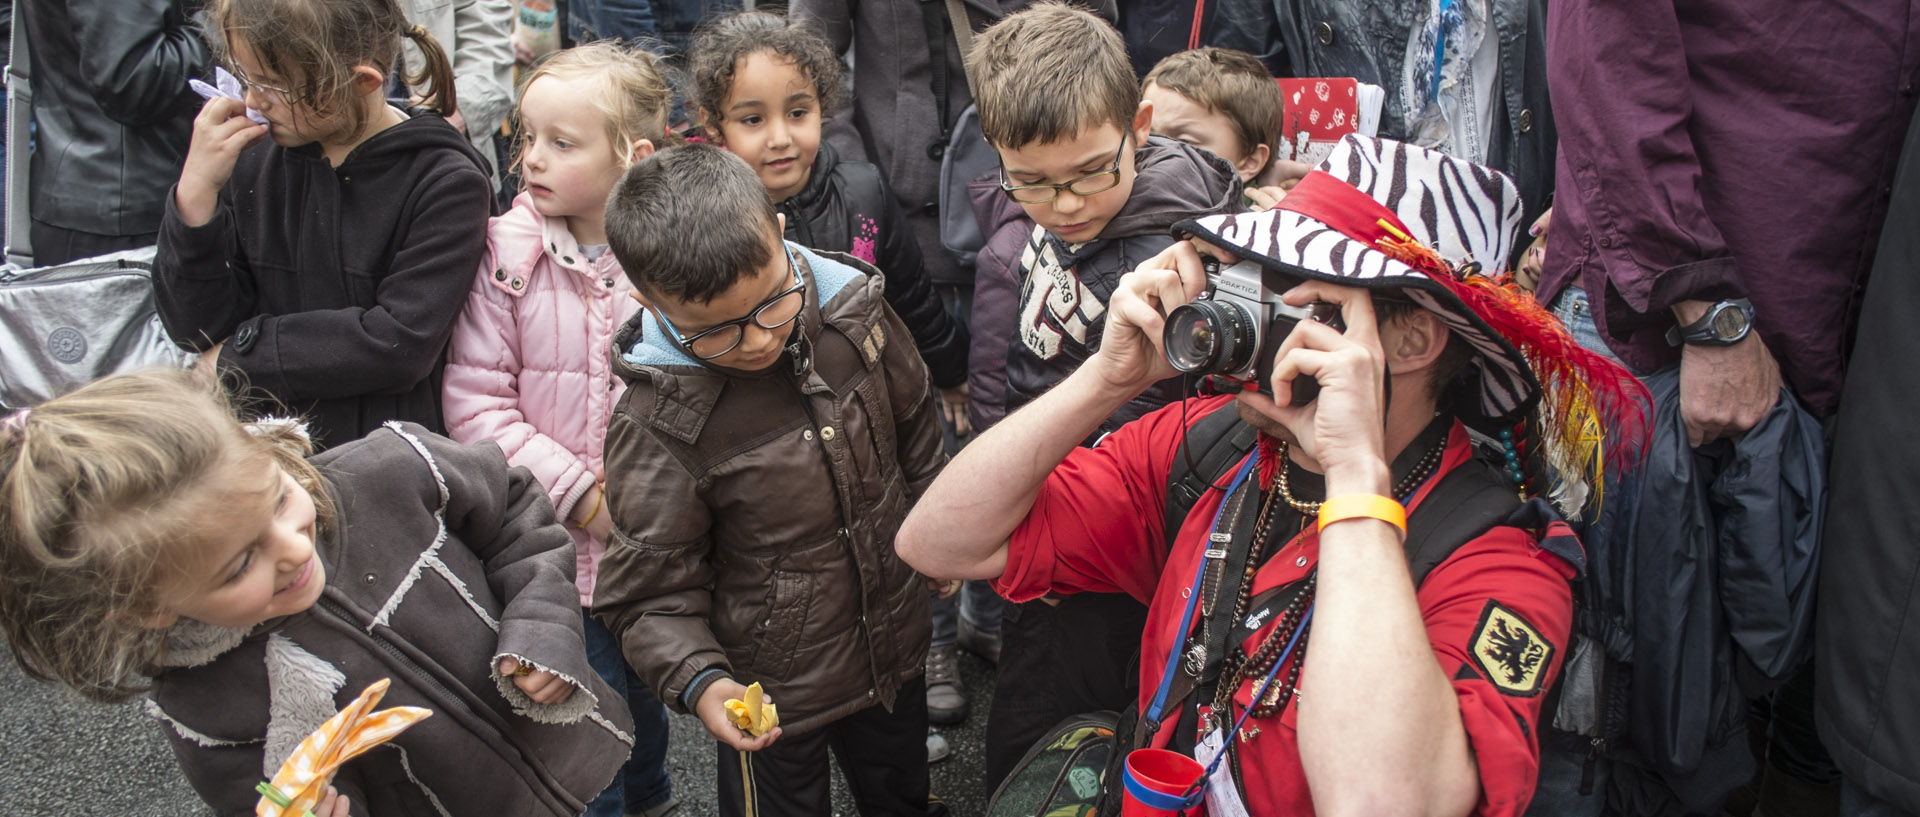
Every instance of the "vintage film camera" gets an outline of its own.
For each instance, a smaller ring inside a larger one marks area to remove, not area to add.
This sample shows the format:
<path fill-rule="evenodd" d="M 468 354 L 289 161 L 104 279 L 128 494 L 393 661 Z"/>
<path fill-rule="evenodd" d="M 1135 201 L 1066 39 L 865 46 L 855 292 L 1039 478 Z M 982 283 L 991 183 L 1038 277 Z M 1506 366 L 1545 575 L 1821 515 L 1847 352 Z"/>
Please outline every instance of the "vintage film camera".
<path fill-rule="evenodd" d="M 1280 295 L 1299 282 L 1247 260 L 1222 268 L 1217 260 L 1206 260 L 1208 287 L 1196 300 L 1174 309 L 1165 319 L 1162 348 L 1169 362 L 1180 372 L 1254 383 L 1261 393 L 1272 395 L 1270 383 L 1278 348 L 1300 320 L 1314 320 L 1345 331 L 1338 305 L 1319 302 L 1300 307 L 1281 302 Z M 1317 398 L 1320 386 L 1312 377 L 1303 375 L 1293 381 L 1291 405 L 1302 406 Z"/>

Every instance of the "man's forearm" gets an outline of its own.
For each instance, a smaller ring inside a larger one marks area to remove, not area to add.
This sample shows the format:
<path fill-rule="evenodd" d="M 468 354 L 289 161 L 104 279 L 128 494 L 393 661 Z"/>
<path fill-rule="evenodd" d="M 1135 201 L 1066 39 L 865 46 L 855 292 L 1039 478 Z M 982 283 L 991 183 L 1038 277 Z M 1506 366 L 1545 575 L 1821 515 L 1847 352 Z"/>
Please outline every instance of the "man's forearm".
<path fill-rule="evenodd" d="M 1322 646 L 1308 652 L 1302 673 L 1299 727 L 1302 761 L 1321 814 L 1465 814 L 1478 796 L 1477 777 L 1452 688 L 1434 657 L 1407 569 L 1399 532 L 1386 523 L 1366 518 L 1330 525 L 1322 535 L 1313 639 Z M 1355 480 L 1328 474 L 1328 494 L 1383 493 L 1389 490 L 1384 462 Z"/>
<path fill-rule="evenodd" d="M 1007 538 L 1028 513 L 1045 478 L 1062 459 L 1135 394 L 1113 386 L 1086 365 L 1025 408 L 1010 415 L 960 452 L 929 488 L 905 521 L 896 539 L 898 552 L 905 561 L 929 577 L 944 579 L 983 579 L 997 577 L 1004 569 Z"/>

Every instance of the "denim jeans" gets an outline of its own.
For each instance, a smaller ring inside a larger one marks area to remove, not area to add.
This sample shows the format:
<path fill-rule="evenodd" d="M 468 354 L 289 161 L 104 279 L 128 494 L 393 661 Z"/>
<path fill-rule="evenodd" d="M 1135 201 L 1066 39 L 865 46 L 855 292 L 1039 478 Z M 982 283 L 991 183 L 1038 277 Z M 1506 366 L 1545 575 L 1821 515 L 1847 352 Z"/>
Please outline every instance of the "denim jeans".
<path fill-rule="evenodd" d="M 1587 294 L 1580 287 L 1568 286 L 1553 303 L 1551 310 L 1562 322 L 1580 345 L 1589 350 L 1603 355 L 1617 363 L 1621 362 L 1599 334 L 1592 315 L 1592 309 Z"/>
<path fill-rule="evenodd" d="M 586 645 L 589 662 L 597 674 L 627 700 L 635 722 L 635 745 L 618 778 L 589 805 L 585 817 L 619 817 L 658 806 L 672 797 L 672 787 L 664 764 L 668 748 L 668 717 L 665 707 L 628 666 L 620 650 L 617 638 L 604 626 L 583 611 Z"/>
<path fill-rule="evenodd" d="M 957 642 L 959 618 L 963 617 L 975 630 L 992 633 L 999 631 L 1004 600 L 992 590 L 989 581 L 964 581 L 962 590 L 952 598 L 934 600 L 932 604 L 932 644 L 939 647 Z"/>
<path fill-rule="evenodd" d="M 568 7 L 568 34 L 575 43 L 585 43 L 603 39 L 617 39 L 631 43 L 639 43 L 651 50 L 658 50 L 659 33 L 651 0 L 571 0 Z"/>

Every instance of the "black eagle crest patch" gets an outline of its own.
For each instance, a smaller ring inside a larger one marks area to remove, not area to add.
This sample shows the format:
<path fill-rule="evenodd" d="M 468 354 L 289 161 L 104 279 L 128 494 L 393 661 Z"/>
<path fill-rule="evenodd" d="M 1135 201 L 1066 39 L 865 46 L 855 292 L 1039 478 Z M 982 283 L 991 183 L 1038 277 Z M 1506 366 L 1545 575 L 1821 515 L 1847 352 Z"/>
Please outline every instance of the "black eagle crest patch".
<path fill-rule="evenodd" d="M 1480 673 L 1507 695 L 1531 697 L 1541 692 L 1556 647 L 1544 638 L 1536 628 L 1520 616 L 1493 600 L 1488 600 L 1469 650 Z"/>

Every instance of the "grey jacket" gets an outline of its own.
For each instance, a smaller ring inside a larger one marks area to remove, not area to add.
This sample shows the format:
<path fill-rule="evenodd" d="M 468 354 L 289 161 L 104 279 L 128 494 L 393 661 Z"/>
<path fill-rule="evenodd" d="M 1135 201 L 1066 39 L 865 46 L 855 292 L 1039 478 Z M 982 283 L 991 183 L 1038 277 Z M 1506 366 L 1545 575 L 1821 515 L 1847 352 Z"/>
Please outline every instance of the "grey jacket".
<path fill-rule="evenodd" d="M 577 815 L 607 785 L 631 750 L 633 725 L 624 700 L 595 675 L 586 658 L 570 537 L 556 521 L 543 489 L 524 468 L 510 468 L 491 442 L 466 448 L 411 424 L 392 423 L 361 441 L 345 444 L 313 458 L 331 487 L 339 519 L 316 547 L 326 571 L 324 595 L 310 610 L 245 631 L 184 622 L 170 634 L 166 671 L 156 677 L 149 712 L 166 722 L 175 753 L 190 784 L 217 810 L 253 813 L 256 781 L 270 778 L 297 743 L 371 683 L 388 677 L 394 682 L 379 706 L 424 706 L 435 713 L 390 743 L 348 763 L 334 784 L 352 799 L 354 815 Z M 577 686 L 567 702 L 537 705 L 494 670 L 499 656 L 512 655 L 562 676 Z"/>
<path fill-rule="evenodd" d="M 962 269 L 940 241 L 937 207 L 940 155 L 929 150 L 939 138 L 942 123 L 949 125 L 973 100 L 966 84 L 962 56 L 950 30 L 938 48 L 945 54 L 948 103 L 944 112 L 936 105 L 932 51 L 927 38 L 923 7 L 938 12 L 942 31 L 946 31 L 944 4 L 911 0 L 793 0 L 792 17 L 816 27 L 841 53 L 854 49 L 854 102 L 852 124 L 859 134 L 856 144 L 838 144 L 847 158 L 859 158 L 863 147 L 866 160 L 880 167 L 898 199 L 920 247 L 929 276 L 937 285 L 969 284 L 973 272 Z M 968 16 L 975 32 L 1030 4 L 1032 0 L 964 0 Z M 1114 0 L 1086 3 L 1094 12 L 1112 21 L 1116 16 Z"/>
<path fill-rule="evenodd" d="M 1423 22 L 1428 0 L 1274 0 L 1294 77 L 1351 77 L 1384 87 L 1387 95 L 1378 136 L 1403 141 L 1408 137 L 1408 120 L 1414 113 L 1399 108 L 1402 67 L 1411 31 Z M 1545 44 L 1546 0 L 1489 0 L 1494 26 L 1499 35 L 1500 103 L 1486 164 L 1508 173 L 1520 188 L 1527 224 L 1546 206 L 1553 187 L 1556 144 L 1546 79 Z"/>

